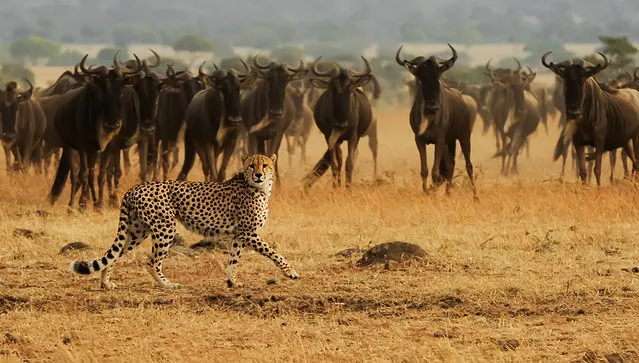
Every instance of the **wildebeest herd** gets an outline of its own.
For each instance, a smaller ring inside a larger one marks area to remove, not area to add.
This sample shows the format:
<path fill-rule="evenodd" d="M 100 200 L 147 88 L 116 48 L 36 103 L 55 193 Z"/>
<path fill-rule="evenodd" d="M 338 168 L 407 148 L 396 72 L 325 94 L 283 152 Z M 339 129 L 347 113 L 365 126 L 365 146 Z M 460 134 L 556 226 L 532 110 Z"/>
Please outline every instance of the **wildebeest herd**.
<path fill-rule="evenodd" d="M 297 67 L 272 61 L 264 64 L 257 56 L 247 63 L 242 60 L 243 70 L 215 68 L 209 75 L 201 64 L 196 74 L 168 66 L 164 75 L 155 71 L 162 60 L 153 50 L 154 60 L 141 60 L 137 55 L 121 64 L 117 51 L 111 65 L 86 66 L 87 55 L 70 71 L 66 71 L 48 88 L 36 89 L 27 81 L 28 89 L 20 91 L 16 82 L 9 82 L 0 94 L 1 135 L 9 172 L 18 171 L 27 172 L 32 165 L 36 172 L 48 174 L 53 162 L 57 167 L 49 198 L 54 204 L 69 179 L 71 187 L 69 206 L 73 208 L 78 191 L 80 211 L 86 209 L 89 197 L 97 209 L 103 207 L 106 186 L 110 205 L 117 206 L 119 181 L 123 173 L 121 164 L 130 169 L 130 150 L 137 145 L 140 182 L 168 178 L 168 171 L 178 165 L 179 134 L 184 134 L 184 161 L 177 179 L 186 179 L 198 155 L 206 181 L 224 181 L 231 165 L 252 154 L 278 154 L 284 139 L 290 155 L 300 147 L 302 160 L 306 160 L 305 146 L 314 123 L 326 140 L 326 152 L 304 178 L 304 188 L 308 189 L 331 167 L 334 187 L 340 187 L 343 158 L 341 144 L 346 142 L 345 185 L 350 186 L 360 138 L 366 137 L 374 159 L 374 172 L 377 177 L 378 124 L 371 105 L 381 95 L 381 88 L 367 59 L 363 57 L 364 70 L 360 72 L 337 65 L 326 70 L 319 70 L 321 56 L 311 64 L 299 63 Z M 632 173 L 639 169 L 639 72 L 629 73 L 606 85 L 593 78 L 610 64 L 601 52 L 602 63 L 568 60 L 557 63 L 548 60 L 550 52 L 542 56 L 541 63 L 556 74 L 556 87 L 551 91 L 534 82 L 536 74 L 529 66 L 526 71 L 516 58 L 517 69 L 493 68 L 488 61 L 485 72 L 490 84 L 478 85 L 452 81 L 444 76 L 457 62 L 457 51 L 449 45 L 452 55 L 449 59 L 419 56 L 409 60 L 402 58 L 400 46 L 395 61 L 413 77 L 406 81 L 413 102 L 408 117 L 420 158 L 423 189 L 428 192 L 427 144 L 435 146 L 431 178 L 434 188 L 445 183 L 448 194 L 455 168 L 456 144 L 459 140 L 472 190 L 477 198 L 471 159 L 471 134 L 477 114 L 482 117 L 484 135 L 493 127 L 496 143 L 495 157 L 502 157 L 502 175 L 518 173 L 518 154 L 529 147 L 529 138 L 542 123 L 546 130 L 549 115 L 559 112 L 561 133 L 554 151 L 554 159 L 563 158 L 562 177 L 571 143 L 579 177 L 586 182 L 593 167 L 596 180 L 600 184 L 602 154 L 610 151 L 610 162 L 614 166 L 617 148 L 621 148 L 625 176 L 629 175 L 627 159 L 632 162 Z"/>

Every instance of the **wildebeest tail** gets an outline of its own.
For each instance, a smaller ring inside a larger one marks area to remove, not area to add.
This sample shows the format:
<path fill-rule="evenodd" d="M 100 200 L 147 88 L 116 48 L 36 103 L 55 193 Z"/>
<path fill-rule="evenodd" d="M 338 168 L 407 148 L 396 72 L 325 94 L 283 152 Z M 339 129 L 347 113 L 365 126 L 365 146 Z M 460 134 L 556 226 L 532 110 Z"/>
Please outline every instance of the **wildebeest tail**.
<path fill-rule="evenodd" d="M 51 204 L 54 204 L 61 194 L 63 190 L 69 175 L 71 167 L 71 154 L 72 150 L 68 147 L 64 147 L 57 170 L 55 178 L 50 193 L 49 200 Z"/>
<path fill-rule="evenodd" d="M 122 202 L 119 223 L 118 233 L 113 244 L 105 253 L 102 257 L 91 261 L 79 261 L 75 260 L 70 263 L 69 268 L 70 272 L 82 275 L 88 275 L 94 272 L 100 271 L 116 262 L 125 252 L 128 247 L 126 243 L 129 239 L 127 235 L 128 234 L 129 212 L 129 207 L 126 203 L 126 194 Z"/>
<path fill-rule="evenodd" d="M 327 171 L 330 166 L 331 156 L 330 150 L 327 150 L 322 157 L 316 164 L 311 171 L 311 172 L 304 177 L 304 180 L 310 180 L 321 176 Z"/>
<path fill-rule="evenodd" d="M 556 161 L 558 158 L 567 153 L 570 143 L 576 131 L 576 125 L 574 121 L 570 121 L 565 124 L 561 134 L 560 135 L 556 144 L 553 157 L 553 161 Z"/>
<path fill-rule="evenodd" d="M 186 178 L 193 166 L 195 158 L 195 148 L 194 143 L 191 137 L 188 129 L 186 129 L 184 135 L 185 150 L 184 153 L 184 160 L 182 168 L 177 179 L 180 180 L 186 180 Z"/>

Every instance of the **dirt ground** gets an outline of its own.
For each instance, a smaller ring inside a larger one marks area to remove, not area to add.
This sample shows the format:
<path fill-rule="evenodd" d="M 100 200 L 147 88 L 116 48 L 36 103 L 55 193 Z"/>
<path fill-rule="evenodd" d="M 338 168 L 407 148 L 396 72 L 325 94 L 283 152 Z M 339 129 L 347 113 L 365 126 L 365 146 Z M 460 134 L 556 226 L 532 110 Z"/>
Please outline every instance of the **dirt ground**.
<path fill-rule="evenodd" d="M 67 270 L 70 260 L 97 258 L 109 247 L 116 232 L 118 210 L 69 214 L 66 208 L 69 187 L 53 208 L 46 201 L 52 177 L 0 174 L 0 319 L 0 360 L 5 361 L 251 361 L 400 361 L 411 362 L 436 361 L 545 361 L 639 361 L 639 289 L 638 192 L 629 181 L 608 184 L 608 161 L 604 163 L 602 188 L 578 184 L 570 167 L 564 184 L 558 180 L 560 164 L 550 158 L 557 135 L 556 121 L 550 121 L 548 136 L 542 126 L 531 139 L 530 157 L 520 156 L 520 175 L 510 178 L 501 177 L 492 134 L 482 135 L 478 120 L 473 136 L 472 156 L 481 201 L 474 203 L 462 159 L 458 156 L 455 187 L 448 198 L 441 189 L 427 196 L 421 192 L 418 155 L 407 120 L 408 108 L 375 110 L 380 122 L 380 180 L 374 182 L 372 160 L 367 138 L 361 141 L 353 191 L 333 190 L 327 173 L 306 197 L 302 194 L 300 179 L 322 155 L 325 143 L 316 129 L 310 138 L 307 162 L 300 165 L 298 152 L 291 167 L 285 146 L 280 153 L 283 185 L 271 198 L 270 220 L 261 235 L 291 262 L 302 278 L 288 281 L 271 262 L 254 253 L 244 254 L 237 277 L 244 286 L 230 291 L 224 283 L 225 254 L 221 252 L 192 252 L 182 249 L 164 262 L 168 279 L 185 285 L 177 291 L 160 290 L 143 267 L 150 249 L 149 241 L 116 263 L 113 278 L 120 288 L 111 292 L 99 290 L 99 276 L 73 276 Z M 354 262 L 362 253 L 349 258 L 334 257 L 338 251 L 396 240 L 416 243 L 428 252 L 425 260 L 358 268 Z M 88 243 L 91 248 L 60 255 L 59 249 L 73 240 Z M 137 182 L 133 169 L 123 180 L 122 192 Z M 202 239 L 179 228 L 189 245 Z M 201 169 L 197 163 L 189 179 L 201 181 Z M 35 233 L 26 236 L 15 229 L 27 229 Z M 429 167 L 434 150 L 429 146 Z"/>

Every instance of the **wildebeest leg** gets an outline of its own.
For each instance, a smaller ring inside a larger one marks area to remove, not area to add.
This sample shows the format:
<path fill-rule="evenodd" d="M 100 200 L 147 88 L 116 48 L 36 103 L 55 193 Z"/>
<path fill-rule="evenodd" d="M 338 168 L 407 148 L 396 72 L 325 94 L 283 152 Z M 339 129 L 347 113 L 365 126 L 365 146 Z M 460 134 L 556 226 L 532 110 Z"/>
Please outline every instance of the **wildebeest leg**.
<path fill-rule="evenodd" d="M 94 207 L 97 203 L 97 196 L 95 186 L 95 166 L 97 161 L 98 155 L 98 151 L 92 150 L 87 153 L 88 181 L 89 190 L 91 195 L 92 200 Z"/>
<path fill-rule="evenodd" d="M 173 170 L 177 165 L 179 161 L 179 148 L 174 145 L 174 146 L 172 149 L 172 154 L 173 158 L 171 165 L 170 170 Z"/>
<path fill-rule="evenodd" d="M 501 135 L 497 127 L 495 125 L 493 129 L 496 142 L 496 152 L 500 152 L 501 150 Z"/>
<path fill-rule="evenodd" d="M 184 159 L 182 168 L 178 176 L 177 180 L 186 180 L 187 177 L 194 164 L 196 151 L 194 143 L 191 137 L 188 129 L 186 129 L 184 135 L 185 155 L 185 159 Z"/>
<path fill-rule="evenodd" d="M 32 158 L 35 170 L 38 175 L 42 175 L 43 173 L 43 149 L 41 141 L 40 143 L 34 150 Z"/>
<path fill-rule="evenodd" d="M 440 166 L 444 156 L 444 153 L 447 152 L 445 140 L 443 135 L 437 137 L 437 139 L 435 143 L 434 160 L 432 171 L 432 181 L 435 187 L 439 187 L 445 181 L 441 174 L 440 170 Z"/>
<path fill-rule="evenodd" d="M 98 200 L 96 205 L 96 209 L 101 209 L 103 204 L 104 191 L 107 177 L 107 169 L 111 160 L 112 160 L 113 149 L 117 149 L 113 145 L 114 141 L 111 141 L 106 147 L 101 154 L 100 158 L 98 178 Z"/>
<path fill-rule="evenodd" d="M 428 192 L 427 186 L 428 178 L 429 173 L 427 163 L 427 156 L 426 141 L 419 136 L 415 136 L 415 141 L 420 157 L 421 170 L 420 174 L 422 179 L 422 187 L 424 192 Z"/>
<path fill-rule="evenodd" d="M 112 173 L 113 183 L 113 189 L 109 188 L 109 203 L 110 207 L 114 208 L 118 208 L 119 204 L 118 190 L 121 176 L 122 176 L 122 172 L 120 156 L 121 156 L 120 151 L 114 153 L 111 161 L 111 165 L 108 170 Z M 111 178 L 109 176 L 109 181 Z M 109 182 L 109 187 L 111 186 Z"/>
<path fill-rule="evenodd" d="M 279 152 L 281 145 L 283 136 L 282 134 L 276 135 L 265 143 L 266 145 L 266 154 L 262 153 L 264 155 L 269 155 L 276 154 Z M 281 186 L 281 180 L 279 172 L 279 158 L 275 160 L 275 176 L 276 174 L 275 185 L 277 186 Z"/>
<path fill-rule="evenodd" d="M 158 167 L 157 169 L 158 161 L 158 153 L 159 149 L 158 146 L 158 142 L 155 133 L 147 136 L 149 140 L 148 143 L 148 158 L 147 163 L 152 172 L 152 180 L 157 181 L 158 179 Z"/>
<path fill-rule="evenodd" d="M 595 160 L 594 171 L 597 184 L 598 188 L 601 184 L 601 179 L 600 181 L 601 173 L 602 160 L 603 150 L 603 139 L 601 142 L 597 142 L 596 141 L 597 145 L 595 148 Z"/>
<path fill-rule="evenodd" d="M 624 175 L 624 179 L 625 179 L 629 178 L 630 175 L 628 167 L 627 159 L 629 154 L 628 154 L 626 150 L 626 146 L 628 146 L 629 148 L 630 144 L 628 142 L 622 149 L 621 154 L 621 158 L 623 167 Z"/>
<path fill-rule="evenodd" d="M 450 190 L 453 185 L 453 180 L 455 167 L 456 147 L 456 141 L 454 140 L 446 145 L 447 150 L 444 151 L 443 161 L 444 165 L 444 170 L 443 174 L 446 180 L 446 195 L 450 197 Z"/>
<path fill-rule="evenodd" d="M 475 200 L 479 199 L 476 187 L 474 181 L 474 171 L 473 165 L 471 161 L 471 147 L 470 134 L 466 138 L 459 139 L 461 149 L 464 156 L 465 164 L 467 172 L 471 185 L 474 195 Z"/>
<path fill-rule="evenodd" d="M 130 157 L 129 153 L 130 153 L 131 146 L 128 147 L 122 150 L 122 155 L 124 166 L 124 171 L 128 176 L 128 173 L 131 167 Z"/>
<path fill-rule="evenodd" d="M 139 171 L 139 177 L 142 184 L 148 180 L 148 169 L 147 171 L 148 164 L 148 160 L 149 142 L 148 137 L 145 135 L 139 137 L 138 143 L 139 165 L 140 170 Z"/>
<path fill-rule="evenodd" d="M 343 158 L 342 157 L 341 142 L 338 142 L 334 147 L 331 154 L 331 167 L 333 178 L 333 187 L 338 189 L 341 185 L 341 171 Z"/>
<path fill-rule="evenodd" d="M 585 156 L 585 147 L 583 146 L 578 146 L 573 144 L 575 149 L 576 155 L 577 166 L 578 176 L 582 181 L 583 185 L 587 183 L 587 176 Z"/>
<path fill-rule="evenodd" d="M 345 169 L 346 181 L 346 185 L 345 183 L 347 189 L 351 187 L 352 183 L 352 177 L 354 168 L 355 156 L 357 149 L 359 141 L 359 136 L 354 136 L 349 140 L 347 145 L 348 149 L 348 154 L 346 160 Z M 369 135 L 369 141 L 371 136 Z M 341 154 L 340 157 L 341 160 Z"/>
<path fill-rule="evenodd" d="M 236 148 L 237 138 L 233 138 L 225 143 L 224 147 L 222 151 L 222 159 L 218 174 L 217 175 L 217 182 L 223 182 L 226 178 L 226 172 L 230 161 Z"/>
<path fill-rule="evenodd" d="M 614 170 L 616 166 L 616 162 L 617 150 L 615 149 L 616 150 L 612 150 L 609 152 L 610 172 L 610 184 L 614 184 Z"/>
<path fill-rule="evenodd" d="M 294 150 L 295 148 L 295 136 L 293 136 L 293 141 L 290 140 L 291 137 L 287 135 L 284 135 L 285 141 L 286 139 L 288 157 L 289 163 L 289 168 L 291 168 L 292 167 Z"/>
<path fill-rule="evenodd" d="M 84 151 L 79 151 L 80 159 L 78 177 L 81 187 L 80 197 L 79 202 L 79 208 L 81 212 L 86 210 L 87 199 L 89 195 L 88 176 L 88 154 Z M 73 207 L 71 203 L 70 205 L 71 209 Z"/>
<path fill-rule="evenodd" d="M 526 151 L 526 158 L 529 159 L 530 157 L 530 139 L 528 138 L 527 137 L 524 143 Z"/>
<path fill-rule="evenodd" d="M 209 153 L 208 148 L 206 145 L 202 145 L 198 143 L 194 145 L 197 153 L 200 159 L 205 182 L 209 182 L 210 180 L 210 175 L 211 173 L 209 169 Z"/>
<path fill-rule="evenodd" d="M 632 148 L 634 150 L 630 150 L 630 146 L 629 145 L 625 145 L 626 151 L 629 156 L 633 162 L 633 170 L 632 175 L 636 178 L 639 172 L 639 135 L 632 140 L 633 143 Z"/>
<path fill-rule="evenodd" d="M 12 172 L 12 167 L 11 163 L 12 157 L 12 148 L 8 147 L 3 145 L 4 153 L 5 151 L 6 170 L 8 174 Z"/>
<path fill-rule="evenodd" d="M 374 175 L 374 179 L 377 179 L 378 175 L 378 144 L 377 123 L 372 123 L 368 131 L 369 133 L 368 138 L 369 136 L 368 144 L 371 151 L 373 157 Z"/>

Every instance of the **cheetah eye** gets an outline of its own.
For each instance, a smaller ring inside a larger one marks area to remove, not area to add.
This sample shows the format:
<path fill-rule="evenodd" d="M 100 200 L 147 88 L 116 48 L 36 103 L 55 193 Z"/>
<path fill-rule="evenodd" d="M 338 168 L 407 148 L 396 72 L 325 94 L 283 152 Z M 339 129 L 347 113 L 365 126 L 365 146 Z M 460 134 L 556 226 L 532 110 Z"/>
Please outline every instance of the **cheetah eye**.
<path fill-rule="evenodd" d="M 249 167 L 253 169 L 255 168 L 254 164 L 250 164 Z"/>
<path fill-rule="evenodd" d="M 268 164 L 263 164 L 263 168 L 267 168 L 268 166 Z"/>

